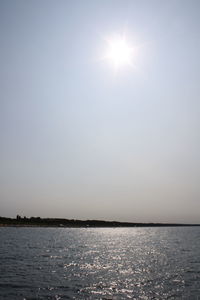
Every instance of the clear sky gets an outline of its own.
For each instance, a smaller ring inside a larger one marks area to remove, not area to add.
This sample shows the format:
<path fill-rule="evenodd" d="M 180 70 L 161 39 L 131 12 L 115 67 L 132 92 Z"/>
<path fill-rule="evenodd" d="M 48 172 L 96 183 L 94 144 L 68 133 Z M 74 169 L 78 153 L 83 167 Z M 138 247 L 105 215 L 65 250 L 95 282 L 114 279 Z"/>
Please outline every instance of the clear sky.
<path fill-rule="evenodd" d="M 29 216 L 52 217 L 148 222 L 200 222 L 200 27 L 200 1 L 196 0 L 98 0 L 63 1 L 39 0 L 0 0 L 0 143 L 0 215 L 13 217 L 17 214 Z M 129 44 L 137 48 L 137 54 L 134 59 L 134 65 L 126 65 L 115 72 L 109 61 L 103 59 L 107 37 L 124 32 Z"/>

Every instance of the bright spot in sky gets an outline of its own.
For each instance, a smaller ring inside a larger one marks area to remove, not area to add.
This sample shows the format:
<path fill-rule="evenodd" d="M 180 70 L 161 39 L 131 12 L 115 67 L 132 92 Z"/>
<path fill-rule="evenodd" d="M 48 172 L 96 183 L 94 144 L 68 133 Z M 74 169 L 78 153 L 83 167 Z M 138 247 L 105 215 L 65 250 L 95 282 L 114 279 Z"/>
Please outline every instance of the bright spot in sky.
<path fill-rule="evenodd" d="M 134 48 L 129 45 L 125 36 L 123 35 L 120 35 L 116 36 L 106 40 L 107 44 L 107 49 L 104 58 L 110 62 L 117 71 L 120 67 L 128 66 L 126 65 L 131 66 L 133 62 L 134 52 Z"/>

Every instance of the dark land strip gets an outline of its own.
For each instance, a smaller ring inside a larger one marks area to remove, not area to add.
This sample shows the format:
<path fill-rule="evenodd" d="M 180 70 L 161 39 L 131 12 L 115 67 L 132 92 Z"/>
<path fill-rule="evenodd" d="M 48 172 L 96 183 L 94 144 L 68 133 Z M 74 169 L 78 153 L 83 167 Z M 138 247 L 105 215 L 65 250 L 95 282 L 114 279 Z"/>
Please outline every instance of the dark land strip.
<path fill-rule="evenodd" d="M 189 226 L 200 226 L 200 224 L 196 224 L 170 223 L 142 223 L 122 222 L 114 221 L 92 220 L 78 220 L 72 219 L 54 218 L 50 218 L 30 217 L 30 218 L 18 216 L 15 218 L 0 217 L 0 226 L 2 227 L 6 226 L 27 227 L 66 227 L 79 228 L 84 227 L 82 228 L 93 227 L 129 227 L 168 227 Z"/>

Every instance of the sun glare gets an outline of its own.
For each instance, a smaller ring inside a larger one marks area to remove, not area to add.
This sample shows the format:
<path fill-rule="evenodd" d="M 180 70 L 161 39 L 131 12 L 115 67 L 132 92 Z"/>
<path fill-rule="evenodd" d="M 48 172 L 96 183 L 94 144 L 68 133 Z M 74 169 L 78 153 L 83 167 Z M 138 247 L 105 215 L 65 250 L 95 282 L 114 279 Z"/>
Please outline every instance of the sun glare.
<path fill-rule="evenodd" d="M 108 39 L 107 40 L 107 48 L 105 56 L 105 60 L 106 59 L 114 66 L 115 70 L 117 70 L 123 66 L 132 65 L 133 59 L 134 50 L 133 47 L 130 47 L 125 37 L 126 36 L 115 36 L 115 37 Z"/>

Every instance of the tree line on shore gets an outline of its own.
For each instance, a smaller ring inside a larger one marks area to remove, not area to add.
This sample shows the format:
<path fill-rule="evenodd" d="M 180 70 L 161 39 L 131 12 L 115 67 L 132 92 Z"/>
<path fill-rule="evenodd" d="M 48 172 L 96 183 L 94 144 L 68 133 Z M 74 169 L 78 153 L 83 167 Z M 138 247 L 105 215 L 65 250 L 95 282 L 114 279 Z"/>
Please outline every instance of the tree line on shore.
<path fill-rule="evenodd" d="M 16 218 L 12 218 L 0 217 L 0 225 L 3 226 L 31 226 L 54 227 L 154 227 L 159 226 L 163 227 L 170 226 L 200 226 L 200 224 L 189 224 L 167 223 L 142 223 L 122 222 L 114 221 L 92 220 L 79 220 L 73 219 L 55 218 L 27 217 L 26 216 L 22 217 L 19 215 L 17 215 Z"/>

